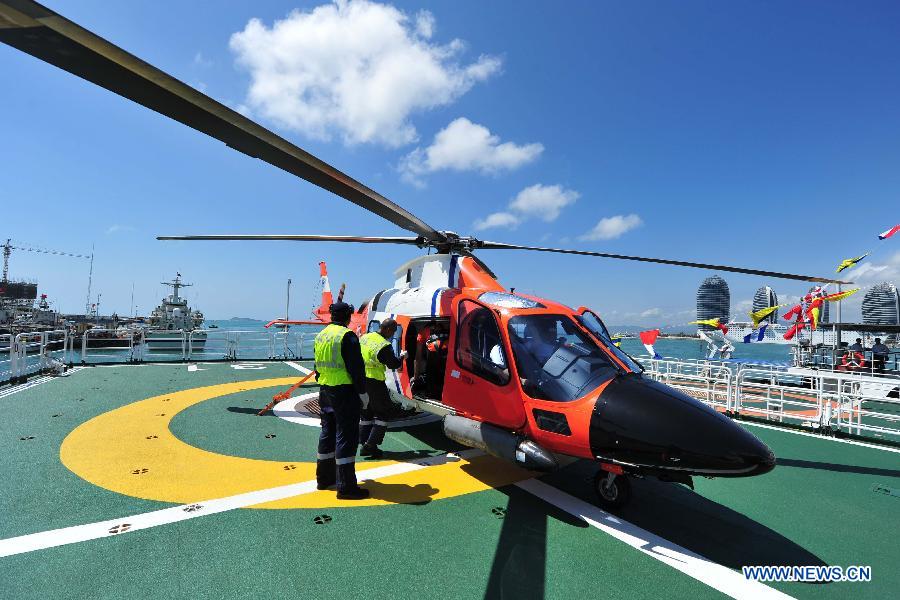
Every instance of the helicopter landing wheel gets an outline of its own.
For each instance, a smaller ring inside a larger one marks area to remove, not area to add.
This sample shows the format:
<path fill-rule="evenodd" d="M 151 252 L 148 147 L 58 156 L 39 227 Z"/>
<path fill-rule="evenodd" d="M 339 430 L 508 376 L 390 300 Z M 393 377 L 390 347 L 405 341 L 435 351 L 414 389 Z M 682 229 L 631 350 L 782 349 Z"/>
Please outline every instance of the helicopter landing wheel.
<path fill-rule="evenodd" d="M 631 486 L 628 477 L 600 470 L 594 478 L 594 486 L 599 502 L 600 506 L 606 509 L 616 509 L 625 505 L 631 499 Z"/>

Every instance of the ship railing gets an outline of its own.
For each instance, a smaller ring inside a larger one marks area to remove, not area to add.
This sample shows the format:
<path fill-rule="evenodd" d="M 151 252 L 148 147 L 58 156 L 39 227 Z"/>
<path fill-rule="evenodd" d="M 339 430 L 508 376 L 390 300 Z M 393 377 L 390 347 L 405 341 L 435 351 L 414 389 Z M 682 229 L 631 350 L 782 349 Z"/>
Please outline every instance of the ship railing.
<path fill-rule="evenodd" d="M 63 367 L 66 363 L 66 352 L 68 345 L 68 333 L 65 329 L 35 332 L 24 332 L 14 335 L 0 336 L 0 347 L 3 347 L 8 358 L 5 365 L 0 365 L 0 382 L 9 381 L 14 382 L 22 380 L 32 374 L 46 372 L 58 367 Z"/>
<path fill-rule="evenodd" d="M 0 334 L 0 384 L 13 379 L 13 334 Z"/>
<path fill-rule="evenodd" d="M 881 377 L 873 377 L 863 373 L 834 373 L 824 374 L 820 377 L 824 398 L 831 412 L 827 425 L 834 430 L 859 436 L 896 441 L 900 440 L 900 380 Z"/>
<path fill-rule="evenodd" d="M 869 348 L 858 353 L 864 357 L 860 361 L 856 355 L 847 356 L 847 361 L 844 360 L 844 355 L 850 351 L 846 347 L 836 349 L 830 346 L 812 349 L 792 349 L 792 356 L 795 366 L 839 372 L 864 373 L 874 376 L 882 376 L 895 377 L 900 376 L 900 351 L 891 350 L 886 354 L 875 354 Z"/>
<path fill-rule="evenodd" d="M 734 388 L 735 394 L 732 404 L 733 412 L 740 415 L 795 425 L 817 428 L 822 427 L 832 417 L 823 408 L 823 390 L 819 378 L 768 369 L 755 369 L 749 368 L 739 371 Z"/>
<path fill-rule="evenodd" d="M 682 391 L 691 396 L 713 407 L 727 411 L 731 410 L 733 372 L 727 365 L 690 361 L 684 361 L 669 359 L 656 359 L 649 357 L 637 357 L 646 370 L 645 375 L 655 380 Z"/>
<path fill-rule="evenodd" d="M 776 374 L 769 371 L 747 369 L 739 374 L 734 387 L 735 395 L 733 406 L 736 414 L 796 425 L 826 432 L 838 432 L 877 439 L 900 441 L 900 378 L 874 377 L 865 373 L 844 373 L 823 370 L 811 375 L 785 372 Z"/>
<path fill-rule="evenodd" d="M 79 344 L 78 353 L 82 365 L 93 363 L 127 363 L 142 362 L 144 358 L 144 333 L 142 329 L 132 329 L 122 333 L 118 329 L 90 328 L 83 333 Z M 74 360 L 75 352 L 74 348 L 70 348 L 68 353 L 67 362 L 71 364 Z M 91 345 L 92 339 L 99 342 Z"/>
<path fill-rule="evenodd" d="M 312 348 L 315 335 L 308 332 L 284 331 L 277 331 L 272 334 L 272 350 L 273 358 L 282 358 L 288 360 L 299 360 L 303 358 L 312 356 L 313 352 Z"/>
<path fill-rule="evenodd" d="M 234 342 L 228 331 L 222 331 L 218 329 L 194 329 L 189 331 L 182 331 L 181 334 L 183 339 L 182 346 L 183 353 L 181 359 L 197 361 L 198 360 L 234 360 L 235 356 Z"/>

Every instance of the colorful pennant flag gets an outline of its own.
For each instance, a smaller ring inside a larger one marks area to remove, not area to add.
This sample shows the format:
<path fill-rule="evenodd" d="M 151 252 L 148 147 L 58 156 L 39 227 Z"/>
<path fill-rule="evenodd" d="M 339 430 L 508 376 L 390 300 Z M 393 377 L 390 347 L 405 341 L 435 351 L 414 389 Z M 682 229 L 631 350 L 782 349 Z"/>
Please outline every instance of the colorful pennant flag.
<path fill-rule="evenodd" d="M 802 304 L 797 304 L 784 314 L 782 318 L 786 321 L 790 321 L 801 314 L 802 310 Z"/>
<path fill-rule="evenodd" d="M 795 335 L 801 331 L 805 327 L 805 323 L 802 321 L 797 321 L 792 327 L 787 330 L 783 337 L 786 340 L 792 340 Z"/>
<path fill-rule="evenodd" d="M 758 331 L 752 332 L 748 334 L 743 337 L 743 343 L 762 342 L 765 336 L 765 332 L 768 326 L 768 323 L 761 325 Z"/>
<path fill-rule="evenodd" d="M 714 327 L 722 331 L 723 335 L 728 333 L 728 327 L 724 324 L 720 322 L 722 320 L 719 318 L 713 318 L 715 319 L 699 320 L 688 323 L 690 324 L 707 325 L 711 327 Z"/>
<path fill-rule="evenodd" d="M 867 253 L 863 255 L 855 258 L 846 259 L 841 262 L 836 271 L 838 273 L 839 273 L 848 268 L 852 267 L 865 258 L 870 255 Z"/>
<path fill-rule="evenodd" d="M 764 308 L 757 311 L 748 313 L 753 323 L 753 329 L 757 328 L 760 322 L 780 308 L 787 306 L 786 304 L 776 305 L 778 306 Z"/>
<path fill-rule="evenodd" d="M 658 360 L 662 358 L 654 349 L 653 345 L 660 334 L 660 329 L 651 330 L 640 332 L 639 334 L 641 341 L 647 350 L 649 355 Z"/>
<path fill-rule="evenodd" d="M 900 225 L 896 225 L 888 230 L 878 235 L 879 240 L 883 240 L 889 238 L 895 234 L 900 230 Z"/>
<path fill-rule="evenodd" d="M 839 301 L 844 299 L 858 292 L 862 288 L 857 288 L 850 290 L 829 295 L 825 296 L 823 299 L 830 302 Z"/>

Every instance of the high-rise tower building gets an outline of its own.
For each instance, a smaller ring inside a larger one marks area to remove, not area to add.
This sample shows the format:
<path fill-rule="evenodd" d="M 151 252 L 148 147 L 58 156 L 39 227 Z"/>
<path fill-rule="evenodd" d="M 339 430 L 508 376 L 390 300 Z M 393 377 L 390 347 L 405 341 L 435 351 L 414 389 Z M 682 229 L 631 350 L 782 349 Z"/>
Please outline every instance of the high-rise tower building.
<path fill-rule="evenodd" d="M 900 325 L 900 294 L 894 284 L 889 282 L 884 282 L 872 286 L 866 293 L 862 302 L 862 316 L 864 324 L 883 325 Z"/>
<path fill-rule="evenodd" d="M 703 320 L 715 318 L 719 318 L 724 322 L 728 321 L 730 314 L 730 293 L 729 288 L 725 280 L 716 275 L 703 280 L 697 291 L 697 320 Z M 704 329 L 709 327 L 702 326 Z"/>
<path fill-rule="evenodd" d="M 769 286 L 765 286 L 758 289 L 755 293 L 753 298 L 752 307 L 753 312 L 778 305 L 778 299 L 776 293 Z M 778 312 L 777 310 L 763 320 L 765 322 L 776 323 L 778 319 Z"/>

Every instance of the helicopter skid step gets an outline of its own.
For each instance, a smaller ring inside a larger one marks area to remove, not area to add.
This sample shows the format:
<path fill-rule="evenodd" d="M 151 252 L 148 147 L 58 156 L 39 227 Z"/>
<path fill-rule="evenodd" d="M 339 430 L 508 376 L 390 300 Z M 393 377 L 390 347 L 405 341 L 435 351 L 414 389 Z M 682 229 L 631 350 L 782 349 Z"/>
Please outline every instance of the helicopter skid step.
<path fill-rule="evenodd" d="M 434 414 L 438 416 L 455 415 L 456 411 L 451 407 L 442 403 L 438 400 L 430 399 L 418 396 L 414 396 L 409 402 L 411 402 L 417 410 Z"/>

